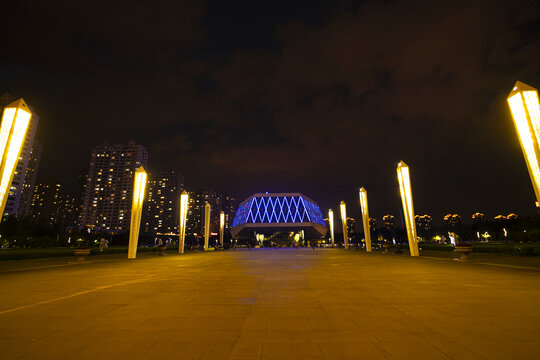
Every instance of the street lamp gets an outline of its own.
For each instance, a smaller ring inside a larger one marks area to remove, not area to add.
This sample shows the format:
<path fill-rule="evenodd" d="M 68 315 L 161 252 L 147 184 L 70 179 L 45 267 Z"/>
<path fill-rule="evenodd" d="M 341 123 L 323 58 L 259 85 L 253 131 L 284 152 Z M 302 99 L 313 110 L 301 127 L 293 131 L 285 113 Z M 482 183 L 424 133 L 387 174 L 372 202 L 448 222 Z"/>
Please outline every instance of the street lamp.
<path fill-rule="evenodd" d="M 359 192 L 359 194 L 362 216 L 363 224 L 366 243 L 366 251 L 371 253 L 371 239 L 369 219 L 367 193 L 366 189 L 362 187 Z"/>
<path fill-rule="evenodd" d="M 180 197 L 180 209 L 179 244 L 179 254 L 184 254 L 184 249 L 186 229 L 186 225 L 188 205 L 188 200 L 189 196 L 186 190 L 183 190 Z"/>
<path fill-rule="evenodd" d="M 135 171 L 133 191 L 133 199 L 131 215 L 130 232 L 128 254 L 128 259 L 135 259 L 136 257 L 138 242 L 141 218 L 143 204 L 147 177 L 147 174 L 142 166 Z"/>
<path fill-rule="evenodd" d="M 5 107 L 2 118 L 0 130 L 0 152 L 1 156 L 0 169 L 0 219 L 3 214 L 7 201 L 16 166 L 22 149 L 23 143 L 30 121 L 32 114 L 22 98 Z"/>
<path fill-rule="evenodd" d="M 332 248 L 333 248 L 335 244 L 334 237 L 334 214 L 332 209 L 329 209 L 328 216 L 329 214 L 329 223 L 331 243 Z"/>
<path fill-rule="evenodd" d="M 344 239 L 344 243 L 345 249 L 349 249 L 348 235 L 347 228 L 347 227 L 346 206 L 344 201 L 341 201 L 340 206 L 340 210 L 342 221 L 343 235 Z"/>
<path fill-rule="evenodd" d="M 206 201 L 205 208 L 205 217 L 204 238 L 205 243 L 204 244 L 204 251 L 208 251 L 209 238 L 210 234 L 210 216 L 211 208 L 210 204 Z"/>
<path fill-rule="evenodd" d="M 416 232 L 414 212 L 412 197 L 410 178 L 409 167 L 402 161 L 398 164 L 397 171 L 398 179 L 403 208 L 407 231 L 410 253 L 411 256 L 419 256 L 418 246 Z"/>
<path fill-rule="evenodd" d="M 219 238 L 220 246 L 223 248 L 224 227 L 225 219 L 225 215 L 223 211 L 221 211 L 220 214 L 220 233 Z"/>
<path fill-rule="evenodd" d="M 538 93 L 536 89 L 521 82 L 517 81 L 507 99 L 518 135 L 536 197 L 537 202 L 540 202 L 540 150 L 539 146 L 540 138 L 540 109 Z"/>

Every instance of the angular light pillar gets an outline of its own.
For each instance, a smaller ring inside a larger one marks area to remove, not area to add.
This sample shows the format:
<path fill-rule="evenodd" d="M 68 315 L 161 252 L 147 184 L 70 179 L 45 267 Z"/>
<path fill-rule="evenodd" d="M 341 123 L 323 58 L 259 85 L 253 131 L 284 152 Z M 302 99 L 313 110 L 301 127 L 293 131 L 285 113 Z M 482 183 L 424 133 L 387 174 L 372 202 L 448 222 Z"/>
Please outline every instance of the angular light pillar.
<path fill-rule="evenodd" d="M 141 218 L 143 204 L 147 177 L 147 174 L 142 166 L 135 171 L 133 191 L 133 200 L 131 214 L 130 232 L 128 252 L 128 259 L 135 259 L 136 257 L 138 242 Z"/>
<path fill-rule="evenodd" d="M 224 227 L 225 219 L 225 215 L 223 211 L 221 211 L 220 214 L 220 230 L 219 239 L 221 248 L 223 248 Z"/>
<path fill-rule="evenodd" d="M 539 146 L 540 138 L 540 109 L 538 93 L 537 89 L 517 81 L 513 89 L 510 93 L 507 99 L 518 135 L 536 197 L 536 201 L 540 203 L 540 150 Z"/>
<path fill-rule="evenodd" d="M 22 97 L 4 108 L 0 130 L 0 197 L 0 218 L 3 216 L 15 170 L 22 148 L 24 140 L 30 121 L 32 115 Z"/>
<path fill-rule="evenodd" d="M 363 225 L 366 244 L 366 252 L 372 252 L 371 245 L 371 239 L 369 219 L 368 204 L 367 195 L 367 191 L 362 187 L 359 192 L 360 201 L 362 216 Z"/>
<path fill-rule="evenodd" d="M 343 234 L 344 242 L 345 249 L 349 249 L 348 235 L 347 228 L 346 206 L 344 201 L 341 201 L 340 206 L 340 210 L 342 221 Z"/>
<path fill-rule="evenodd" d="M 210 224 L 210 217 L 211 207 L 209 203 L 207 202 L 205 206 L 205 217 L 204 236 L 204 251 L 208 251 L 209 238 L 210 234 L 210 228 L 209 230 Z"/>
<path fill-rule="evenodd" d="M 332 209 L 329 209 L 329 214 L 328 212 L 329 218 L 329 223 L 331 243 L 332 249 L 335 245 L 334 234 L 334 214 Z"/>
<path fill-rule="evenodd" d="M 185 241 L 186 225 L 188 205 L 188 200 L 189 196 L 185 189 L 181 194 L 180 199 L 180 212 L 179 235 L 179 254 L 184 254 Z"/>
<path fill-rule="evenodd" d="M 402 161 L 398 164 L 397 171 L 398 179 L 404 214 L 410 251 L 410 256 L 419 256 L 419 254 L 415 223 L 415 218 L 412 197 L 410 178 L 409 167 Z"/>

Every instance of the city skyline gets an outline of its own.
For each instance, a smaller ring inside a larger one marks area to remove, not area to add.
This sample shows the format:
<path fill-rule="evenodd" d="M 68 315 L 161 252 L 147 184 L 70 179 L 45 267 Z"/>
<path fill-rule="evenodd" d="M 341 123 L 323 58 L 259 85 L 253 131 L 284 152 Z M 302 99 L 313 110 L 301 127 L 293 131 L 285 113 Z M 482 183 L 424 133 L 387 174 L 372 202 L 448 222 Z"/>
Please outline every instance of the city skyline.
<path fill-rule="evenodd" d="M 214 187 L 243 199 L 254 193 L 299 191 L 315 199 L 322 209 L 336 208 L 343 198 L 352 217 L 359 218 L 358 190 L 362 185 L 370 194 L 370 215 L 379 219 L 387 213 L 400 218 L 400 198 L 394 171 L 400 159 L 410 165 L 416 213 L 430 215 L 438 224 L 446 213 L 458 213 L 467 223 L 474 212 L 483 212 L 487 217 L 514 212 L 521 216 L 535 214 L 533 191 L 505 99 L 517 79 L 534 87 L 540 86 L 539 56 L 538 4 L 534 2 L 460 3 L 395 2 L 391 3 L 301 2 L 294 8 L 279 2 L 263 5 L 243 3 L 227 6 L 211 1 L 204 3 L 181 3 L 159 11 L 155 21 L 143 16 L 144 8 L 125 9 L 144 32 L 129 26 L 113 26 L 118 8 L 112 7 L 96 25 L 100 7 L 17 5 L 22 21 L 7 24 L 28 40 L 25 45 L 7 38 L 8 55 L 0 61 L 1 90 L 26 99 L 40 115 L 38 137 L 44 144 L 39 178 L 55 178 L 73 192 L 93 148 L 103 142 L 125 144 L 132 140 L 148 149 L 150 169 L 177 169 L 186 176 L 187 185 Z M 36 29 L 49 24 L 49 31 L 40 34 Z"/>

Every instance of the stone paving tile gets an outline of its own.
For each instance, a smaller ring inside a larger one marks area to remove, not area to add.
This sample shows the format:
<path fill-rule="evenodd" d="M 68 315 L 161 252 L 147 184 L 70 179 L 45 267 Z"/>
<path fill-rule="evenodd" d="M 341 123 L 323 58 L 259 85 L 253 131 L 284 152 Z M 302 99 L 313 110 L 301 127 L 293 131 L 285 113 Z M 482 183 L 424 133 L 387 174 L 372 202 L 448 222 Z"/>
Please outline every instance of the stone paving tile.
<path fill-rule="evenodd" d="M 199 359 L 204 360 L 219 360 L 224 359 L 224 360 L 229 358 L 233 350 L 236 345 L 236 341 L 230 341 L 226 342 L 222 341 L 218 341 L 209 343 L 204 352 Z"/>
<path fill-rule="evenodd" d="M 283 342 L 302 343 L 307 342 L 307 336 L 305 331 L 276 330 L 272 331 L 268 330 L 254 330 L 252 331 L 245 331 L 240 335 L 239 342 L 246 342 L 261 343 L 268 339 L 277 342 Z"/>
<path fill-rule="evenodd" d="M 1 338 L 0 341 L 0 350 L 2 358 L 9 359 L 15 359 L 20 358 L 32 352 L 33 350 L 32 341 L 28 341 L 27 339 L 21 340 L 17 340 Z"/>
<path fill-rule="evenodd" d="M 67 358 L 69 353 L 74 359 L 81 348 L 85 346 L 74 339 L 73 341 L 61 342 L 60 343 L 54 342 L 41 342 L 41 341 L 29 343 L 25 345 L 28 351 L 26 354 L 16 359 L 38 359 L 49 360 Z"/>
<path fill-rule="evenodd" d="M 315 359 L 322 359 L 323 356 L 317 343 L 304 342 L 298 343 L 293 343 L 268 341 L 263 343 L 262 352 L 262 360 L 280 360 L 286 358 L 291 358 L 300 360 Z"/>
<path fill-rule="evenodd" d="M 540 273 L 527 270 L 399 256 L 385 256 L 357 251 L 325 250 L 257 250 L 161 257 L 142 257 L 134 262 L 120 259 L 77 266 L 67 266 L 18 272 L 3 272 L 0 277 L 0 346 L 2 359 L 122 358 L 139 359 L 269 359 L 273 358 L 386 359 L 516 359 L 537 358 L 539 353 L 540 323 Z M 18 306 L 23 308 L 4 313 Z"/>
<path fill-rule="evenodd" d="M 319 346 L 324 359 L 341 360 L 372 359 L 387 359 L 373 343 L 338 342 L 334 341 L 335 342 L 329 342 L 319 343 Z"/>
<path fill-rule="evenodd" d="M 540 341 L 537 339 L 536 341 L 518 342 L 498 342 L 490 343 L 490 346 L 494 348 L 509 357 L 513 357 L 517 359 L 538 359 L 540 356 Z"/>
<path fill-rule="evenodd" d="M 384 342 L 382 343 L 375 343 L 374 346 L 386 357 L 392 359 L 438 360 L 439 359 L 449 359 L 449 357 L 434 346 L 426 342 Z"/>
<path fill-rule="evenodd" d="M 263 348 L 262 342 L 247 341 L 237 341 L 234 346 L 229 357 L 230 360 L 258 360 L 262 358 L 262 346 Z"/>
<path fill-rule="evenodd" d="M 491 348 L 482 348 L 477 345 L 470 346 L 470 342 L 457 342 L 447 339 L 428 339 L 428 342 L 439 350 L 451 359 L 467 360 L 484 359 L 500 359 L 502 354 Z"/>
<path fill-rule="evenodd" d="M 271 317 L 266 322 L 266 329 L 270 331 L 280 330 L 289 331 L 311 331 L 312 327 L 309 317 Z"/>
<path fill-rule="evenodd" d="M 370 331 L 366 331 L 334 330 L 314 330 L 306 333 L 308 341 L 322 343 L 332 342 L 349 343 L 362 343 L 379 342 L 380 340 Z"/>

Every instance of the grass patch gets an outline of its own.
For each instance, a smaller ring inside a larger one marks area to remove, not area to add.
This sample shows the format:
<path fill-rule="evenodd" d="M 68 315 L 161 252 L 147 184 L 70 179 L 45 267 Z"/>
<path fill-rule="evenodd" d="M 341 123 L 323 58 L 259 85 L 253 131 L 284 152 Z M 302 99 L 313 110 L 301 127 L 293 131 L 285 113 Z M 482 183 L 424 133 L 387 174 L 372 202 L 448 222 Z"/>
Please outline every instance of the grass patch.
<path fill-rule="evenodd" d="M 454 249 L 453 245 L 449 244 L 445 244 L 427 243 L 419 243 L 418 246 L 423 250 L 427 250 L 446 251 L 453 251 Z M 407 248 L 408 250 L 408 245 Z"/>
<path fill-rule="evenodd" d="M 472 243 L 472 247 L 474 252 L 485 253 L 494 253 L 511 255 L 532 256 L 540 256 L 540 244 L 534 243 Z"/>
<path fill-rule="evenodd" d="M 473 252 L 480 253 L 488 253 L 521 256 L 540 256 L 540 243 L 483 243 L 473 242 L 472 245 Z M 419 243 L 419 247 L 423 250 L 436 251 L 453 251 L 454 247 L 452 245 L 448 244 Z"/>

